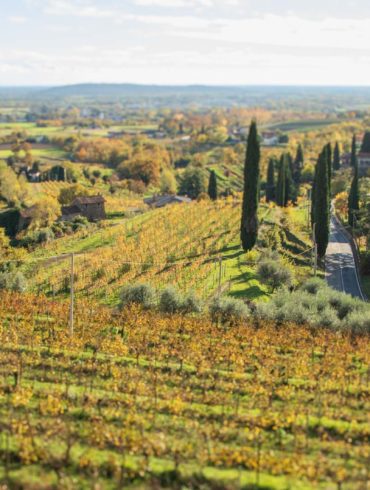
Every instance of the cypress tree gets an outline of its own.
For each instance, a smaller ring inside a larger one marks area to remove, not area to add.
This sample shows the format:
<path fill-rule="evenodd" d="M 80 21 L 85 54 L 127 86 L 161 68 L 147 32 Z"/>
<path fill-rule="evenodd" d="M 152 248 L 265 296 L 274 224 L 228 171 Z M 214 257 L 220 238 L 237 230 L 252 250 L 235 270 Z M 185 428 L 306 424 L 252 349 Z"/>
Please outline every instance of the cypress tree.
<path fill-rule="evenodd" d="M 370 153 L 370 132 L 366 132 L 364 136 L 361 148 L 361 153 Z"/>
<path fill-rule="evenodd" d="M 285 193 L 285 206 L 287 206 L 289 201 L 295 203 L 297 200 L 297 189 L 294 183 L 293 178 L 294 165 L 293 160 L 289 152 L 286 156 L 286 165 L 285 172 L 286 176 Z"/>
<path fill-rule="evenodd" d="M 301 144 L 299 144 L 297 150 L 296 156 L 294 162 L 293 174 L 292 176 L 293 180 L 298 188 L 301 181 L 301 175 L 303 167 L 304 162 L 304 158 L 303 149 Z"/>
<path fill-rule="evenodd" d="M 288 166 L 289 171 L 290 169 L 290 174 L 293 175 L 294 171 L 294 164 L 293 159 L 290 153 L 288 152 L 286 155 L 287 162 Z"/>
<path fill-rule="evenodd" d="M 276 195 L 276 203 L 280 206 L 285 206 L 286 200 L 286 191 L 287 171 L 286 173 L 287 167 L 287 163 L 286 156 L 284 153 L 281 157 L 279 164 L 278 178 L 277 182 Z"/>
<path fill-rule="evenodd" d="M 315 234 L 319 257 L 324 257 L 325 255 L 329 240 L 329 235 L 330 203 L 328 171 L 328 152 L 326 147 L 319 157 L 317 165 L 317 178 L 315 188 L 315 209 L 314 213 L 315 223 Z"/>
<path fill-rule="evenodd" d="M 217 179 L 217 178 L 216 174 L 214 170 L 211 170 L 209 178 L 208 190 L 208 194 L 211 199 L 213 200 L 217 200 L 218 196 Z"/>
<path fill-rule="evenodd" d="M 333 169 L 334 171 L 338 171 L 340 168 L 340 153 L 339 144 L 340 143 L 336 142 L 334 152 L 333 165 Z"/>
<path fill-rule="evenodd" d="M 274 159 L 271 158 L 269 161 L 267 176 L 266 195 L 266 201 L 269 202 L 274 200 L 275 198 L 275 163 Z"/>
<path fill-rule="evenodd" d="M 354 169 L 354 173 L 348 198 L 348 221 L 350 226 L 353 227 L 355 223 L 355 219 L 356 213 L 359 209 L 359 187 L 358 166 L 357 157 L 356 160 Z"/>
<path fill-rule="evenodd" d="M 357 160 L 357 154 L 356 139 L 356 135 L 354 134 L 352 139 L 351 152 L 351 159 L 350 161 L 351 167 L 355 168 Z"/>
<path fill-rule="evenodd" d="M 316 219 L 315 213 L 316 207 L 315 205 L 316 201 L 316 194 L 317 180 L 317 176 L 318 164 L 316 163 L 315 167 L 313 183 L 312 182 L 311 197 L 311 223 L 312 229 Z"/>
<path fill-rule="evenodd" d="M 244 186 L 242 210 L 241 229 L 241 240 L 244 251 L 251 250 L 256 244 L 258 233 L 258 214 L 260 173 L 260 146 L 258 136 L 256 121 L 252 121 L 249 132 L 247 146 L 246 158 L 244 168 Z"/>
<path fill-rule="evenodd" d="M 331 143 L 328 143 L 325 148 L 326 148 L 327 155 L 328 173 L 328 177 L 329 187 L 331 186 L 332 170 L 332 148 Z"/>

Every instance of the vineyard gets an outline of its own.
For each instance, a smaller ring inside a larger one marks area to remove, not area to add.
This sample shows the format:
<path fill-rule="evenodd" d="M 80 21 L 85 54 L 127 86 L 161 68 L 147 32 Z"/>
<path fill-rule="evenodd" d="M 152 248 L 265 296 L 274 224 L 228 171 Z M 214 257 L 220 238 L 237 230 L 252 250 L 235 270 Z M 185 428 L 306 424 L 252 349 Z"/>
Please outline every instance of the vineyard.
<path fill-rule="evenodd" d="M 1 372 L 0 392 L 0 480 L 10 488 L 191 488 L 338 489 L 359 490 L 367 488 L 369 480 L 369 343 L 367 337 L 349 337 L 321 329 L 310 329 L 295 325 L 241 324 L 226 328 L 212 323 L 206 318 L 165 316 L 133 310 L 118 312 L 82 300 L 73 338 L 68 335 L 68 305 L 39 296 L 1 292 L 0 366 Z"/>
<path fill-rule="evenodd" d="M 224 200 L 216 203 L 202 202 L 170 207 L 145 213 L 139 216 L 106 226 L 92 233 L 85 230 L 78 234 L 55 241 L 34 252 L 22 266 L 35 293 L 41 291 L 54 296 L 68 293 L 70 278 L 70 257 L 60 255 L 75 252 L 74 280 L 76 294 L 85 297 L 95 297 L 108 304 L 116 304 L 119 292 L 123 285 L 134 282 L 149 283 L 158 288 L 174 284 L 183 291 L 193 291 L 206 299 L 220 286 L 220 258 L 222 259 L 221 284 L 224 290 L 236 295 L 242 295 L 251 299 L 268 298 L 266 287 L 259 283 L 255 270 L 256 254 L 245 255 L 239 247 L 240 205 L 239 200 Z M 302 231 L 296 235 L 284 228 L 282 210 L 261 206 L 261 237 L 265 240 L 281 241 L 282 234 L 285 242 L 279 244 L 288 261 L 306 273 L 310 263 L 310 254 L 304 254 L 310 247 L 310 242 Z M 299 209 L 290 211 L 289 221 L 294 222 L 293 212 L 301 219 L 303 213 Z M 298 228 L 303 229 L 304 223 L 297 223 Z"/>

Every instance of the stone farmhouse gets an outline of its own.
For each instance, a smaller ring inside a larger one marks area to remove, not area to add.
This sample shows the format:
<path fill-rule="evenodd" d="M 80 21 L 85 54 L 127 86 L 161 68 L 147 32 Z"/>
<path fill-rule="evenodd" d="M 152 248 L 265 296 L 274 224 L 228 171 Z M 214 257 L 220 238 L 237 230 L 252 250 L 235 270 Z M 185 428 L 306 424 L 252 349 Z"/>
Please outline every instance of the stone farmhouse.
<path fill-rule="evenodd" d="M 75 198 L 71 204 L 71 205 L 62 207 L 62 215 L 61 219 L 64 221 L 69 221 L 73 220 L 76 216 L 82 216 L 86 218 L 90 221 L 96 221 L 101 220 L 106 218 L 105 205 L 105 201 L 104 197 L 100 195 L 94 196 L 80 196 Z"/>
<path fill-rule="evenodd" d="M 171 204 L 176 204 L 187 203 L 191 202 L 191 199 L 187 197 L 183 196 L 173 195 L 162 195 L 160 196 L 152 196 L 154 197 L 144 199 L 144 203 L 153 208 L 161 208 Z"/>

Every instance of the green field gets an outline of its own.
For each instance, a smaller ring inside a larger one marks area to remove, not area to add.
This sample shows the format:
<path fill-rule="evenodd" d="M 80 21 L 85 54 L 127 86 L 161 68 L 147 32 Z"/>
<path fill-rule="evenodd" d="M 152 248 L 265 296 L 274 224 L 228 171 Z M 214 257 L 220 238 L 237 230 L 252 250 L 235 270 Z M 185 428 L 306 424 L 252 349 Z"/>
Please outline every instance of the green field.
<path fill-rule="evenodd" d="M 48 147 L 47 148 L 44 144 L 42 148 L 31 148 L 31 154 L 34 159 L 48 160 L 49 159 L 62 160 L 67 159 L 67 155 L 64 151 L 52 146 Z M 4 149 L 0 147 L 0 159 L 5 159 L 13 155 L 13 153 L 10 148 Z M 24 152 L 19 152 L 20 157 L 24 156 Z"/>
<path fill-rule="evenodd" d="M 283 132 L 292 132 L 294 131 L 299 132 L 303 132 L 320 129 L 322 127 L 328 126 L 332 124 L 337 124 L 339 120 L 335 119 L 329 119 L 325 120 L 302 120 L 286 122 L 278 123 L 270 125 L 265 129 L 274 130 L 279 130 Z"/>

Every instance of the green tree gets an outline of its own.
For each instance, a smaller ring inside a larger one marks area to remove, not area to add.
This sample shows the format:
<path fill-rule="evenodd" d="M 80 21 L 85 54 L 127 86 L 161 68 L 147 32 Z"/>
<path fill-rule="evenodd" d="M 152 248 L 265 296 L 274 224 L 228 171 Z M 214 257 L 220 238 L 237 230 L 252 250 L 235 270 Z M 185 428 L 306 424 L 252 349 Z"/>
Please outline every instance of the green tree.
<path fill-rule="evenodd" d="M 328 171 L 328 178 L 329 188 L 331 187 L 332 169 L 332 148 L 331 143 L 328 143 L 326 146 L 327 159 Z"/>
<path fill-rule="evenodd" d="M 301 175 L 304 164 L 304 158 L 303 149 L 301 144 L 299 144 L 297 150 L 296 156 L 294 162 L 293 169 L 293 173 L 292 177 L 295 184 L 298 187 L 301 182 Z"/>
<path fill-rule="evenodd" d="M 252 250 L 256 243 L 258 234 L 258 212 L 259 196 L 260 174 L 260 146 L 258 136 L 257 125 L 256 121 L 252 121 L 249 132 L 247 146 L 246 158 L 244 168 L 244 186 L 242 210 L 241 229 L 241 240 L 244 251 Z"/>
<path fill-rule="evenodd" d="M 268 168 L 267 176 L 266 195 L 266 201 L 269 202 L 274 200 L 275 198 L 275 161 L 272 157 L 269 161 Z"/>
<path fill-rule="evenodd" d="M 352 138 L 351 153 L 351 158 L 350 163 L 353 168 L 356 166 L 357 156 L 356 136 L 355 134 L 354 134 Z"/>
<path fill-rule="evenodd" d="M 311 225 L 313 229 L 313 227 L 316 220 L 315 214 L 316 206 L 315 207 L 316 199 L 317 179 L 318 164 L 315 165 L 314 173 L 314 177 L 312 185 L 311 194 Z"/>
<path fill-rule="evenodd" d="M 58 198 L 59 203 L 62 205 L 70 205 L 77 196 L 89 196 L 91 192 L 80 184 L 75 184 L 73 185 L 68 187 L 64 187 L 60 190 Z"/>
<path fill-rule="evenodd" d="M 287 164 L 286 154 L 283 154 L 280 159 L 278 173 L 278 177 L 276 189 L 276 203 L 280 206 L 285 206 L 286 202 L 286 192 L 287 174 L 287 170 L 288 162 Z"/>
<path fill-rule="evenodd" d="M 325 255 L 329 240 L 330 201 L 329 186 L 328 163 L 328 150 L 326 146 L 319 157 L 317 164 L 317 178 L 315 186 L 315 209 L 314 213 L 315 225 L 315 235 L 319 257 L 324 257 Z"/>
<path fill-rule="evenodd" d="M 339 144 L 340 143 L 336 142 L 334 152 L 333 165 L 333 169 L 334 171 L 338 171 L 340 168 L 340 153 Z"/>
<path fill-rule="evenodd" d="M 205 178 L 202 170 L 198 168 L 188 167 L 185 171 L 181 179 L 179 191 L 180 195 L 188 195 L 190 198 L 195 199 L 202 193 L 205 192 Z"/>
<path fill-rule="evenodd" d="M 348 198 L 348 221 L 350 226 L 353 227 L 355 224 L 355 220 L 357 216 L 357 212 L 358 212 L 360 208 L 359 203 L 359 185 L 358 166 L 357 157 L 354 168 L 354 172 L 350 190 Z"/>
<path fill-rule="evenodd" d="M 213 200 L 217 200 L 218 196 L 217 179 L 217 178 L 216 174 L 214 170 L 211 170 L 209 177 L 208 189 L 208 193 L 209 197 Z"/>
<path fill-rule="evenodd" d="M 297 191 L 292 177 L 293 173 L 293 160 L 289 152 L 286 156 L 286 163 L 285 176 L 286 180 L 285 187 L 285 197 L 284 206 L 287 206 L 289 201 L 294 202 L 292 203 L 296 202 L 297 198 Z"/>
<path fill-rule="evenodd" d="M 176 194 L 177 190 L 177 182 L 174 173 L 169 169 L 163 169 L 160 179 L 160 189 L 162 194 Z"/>
<path fill-rule="evenodd" d="M 361 153 L 370 153 L 370 133 L 369 131 L 365 133 L 362 144 L 361 149 Z"/>

